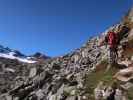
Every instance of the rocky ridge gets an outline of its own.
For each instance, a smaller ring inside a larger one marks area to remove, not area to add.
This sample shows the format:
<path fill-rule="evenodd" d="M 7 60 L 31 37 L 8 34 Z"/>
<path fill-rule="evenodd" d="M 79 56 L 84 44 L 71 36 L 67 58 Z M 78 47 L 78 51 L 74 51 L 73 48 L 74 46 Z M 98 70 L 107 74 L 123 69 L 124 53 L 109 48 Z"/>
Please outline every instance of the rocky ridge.
<path fill-rule="evenodd" d="M 98 68 L 97 66 L 101 64 L 101 62 L 102 62 L 107 59 L 107 53 L 106 46 L 104 46 L 100 47 L 99 45 L 108 31 L 110 28 L 106 31 L 105 31 L 103 35 L 89 39 L 90 40 L 80 48 L 63 56 L 48 59 L 40 62 L 34 63 L 23 63 L 13 59 L 0 58 L 0 69 L 1 67 L 0 74 L 0 100 L 92 100 L 88 98 L 90 98 L 91 94 L 89 94 L 86 90 L 86 82 L 85 77 L 89 74 L 94 73 L 96 72 Z M 118 24 L 111 27 L 115 29 L 115 31 L 117 31 L 121 30 L 119 33 L 121 37 L 121 43 L 119 47 L 131 40 L 133 35 L 132 34 L 133 27 L 132 26 L 133 20 L 132 22 L 133 15 L 132 17 L 133 10 L 131 10 L 125 18 Z M 126 30 L 125 30 L 124 26 L 128 27 L 128 31 Z M 130 45 L 132 49 L 133 46 L 131 45 Z M 120 55 L 121 57 L 121 52 Z M 39 56 L 40 58 L 40 53 Z"/>

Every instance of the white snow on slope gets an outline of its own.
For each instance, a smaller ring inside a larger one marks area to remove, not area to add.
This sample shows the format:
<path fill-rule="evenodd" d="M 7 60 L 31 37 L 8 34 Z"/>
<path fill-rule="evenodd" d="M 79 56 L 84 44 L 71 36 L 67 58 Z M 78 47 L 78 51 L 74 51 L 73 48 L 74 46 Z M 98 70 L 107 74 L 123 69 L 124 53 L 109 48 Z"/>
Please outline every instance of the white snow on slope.
<path fill-rule="evenodd" d="M 22 58 L 13 56 L 13 54 L 15 53 L 11 52 L 7 54 L 1 53 L 0 52 L 0 57 L 11 59 L 16 59 L 21 62 L 28 63 L 35 63 L 37 61 L 30 60 L 26 58 Z"/>

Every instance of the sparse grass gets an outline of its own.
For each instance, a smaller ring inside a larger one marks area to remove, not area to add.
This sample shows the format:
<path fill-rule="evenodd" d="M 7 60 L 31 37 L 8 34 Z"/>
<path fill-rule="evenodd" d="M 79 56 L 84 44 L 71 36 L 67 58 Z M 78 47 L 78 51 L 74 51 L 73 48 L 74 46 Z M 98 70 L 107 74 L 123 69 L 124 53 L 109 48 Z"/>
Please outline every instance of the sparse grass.
<path fill-rule="evenodd" d="M 118 71 L 118 69 L 114 67 L 112 68 L 107 72 L 105 72 L 107 64 L 107 63 L 106 59 L 105 61 L 102 61 L 100 65 L 97 67 L 100 67 L 100 70 L 97 70 L 97 71 L 86 76 L 86 89 L 87 93 L 91 94 L 92 96 L 91 100 L 95 99 L 94 98 L 94 95 L 93 94 L 95 93 L 93 92 L 99 82 L 102 81 L 106 84 L 105 85 L 109 86 L 110 85 L 115 81 L 113 78 L 114 74 Z"/>
<path fill-rule="evenodd" d="M 91 73 L 87 75 L 86 74 L 85 81 L 86 79 L 85 83 L 86 87 L 86 92 L 91 96 L 89 100 L 94 100 L 94 90 L 99 82 L 102 81 L 106 84 L 105 85 L 109 86 L 113 84 L 112 83 L 115 81 L 116 82 L 115 78 L 114 80 L 113 77 L 114 76 L 116 72 L 118 72 L 119 69 L 116 67 L 118 67 L 117 65 L 113 67 L 107 72 L 105 72 L 107 65 L 108 65 L 107 60 L 103 60 L 97 67 L 95 72 Z M 133 48 L 128 48 L 124 51 L 124 56 L 129 57 L 133 56 Z M 127 95 L 129 100 L 133 100 L 133 88 L 131 88 L 127 91 Z M 129 42 L 128 43 L 130 46 L 131 47 L 133 46 L 133 38 L 130 38 Z M 117 81 L 117 84 L 119 85 L 122 83 L 119 81 Z"/>
<path fill-rule="evenodd" d="M 128 94 L 128 99 L 131 100 L 133 99 L 133 88 L 130 88 L 128 91 L 127 96 Z"/>
<path fill-rule="evenodd" d="M 113 78 L 113 76 L 114 76 L 116 72 L 118 72 L 119 69 L 117 67 L 119 66 L 115 66 L 111 68 L 108 72 L 105 72 L 106 68 L 105 66 L 107 66 L 107 62 L 106 61 L 102 61 L 100 65 L 98 66 L 100 66 L 100 70 L 98 70 L 95 72 L 87 75 L 86 78 L 86 85 L 85 83 L 86 87 L 86 91 L 89 95 L 90 93 L 91 98 L 90 96 L 89 100 L 94 100 L 94 90 L 99 82 L 102 81 L 104 82 L 106 86 L 110 86 L 111 85 L 115 82 L 117 81 Z M 127 92 L 128 100 L 132 100 L 133 98 L 133 88 L 130 88 Z M 119 86 L 121 82 L 119 81 L 118 80 L 117 83 Z M 104 69 L 101 69 L 102 68 Z"/>

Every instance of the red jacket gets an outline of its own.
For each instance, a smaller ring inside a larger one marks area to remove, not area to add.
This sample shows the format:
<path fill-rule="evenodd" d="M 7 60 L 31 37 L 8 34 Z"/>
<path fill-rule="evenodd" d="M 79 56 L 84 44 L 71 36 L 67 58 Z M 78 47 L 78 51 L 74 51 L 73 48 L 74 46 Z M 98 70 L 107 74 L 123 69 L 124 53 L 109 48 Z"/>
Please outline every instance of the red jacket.
<path fill-rule="evenodd" d="M 115 48 L 117 45 L 117 39 L 118 41 L 117 36 L 118 35 L 114 32 L 108 32 L 107 39 L 108 44 L 110 47 L 111 48 Z"/>

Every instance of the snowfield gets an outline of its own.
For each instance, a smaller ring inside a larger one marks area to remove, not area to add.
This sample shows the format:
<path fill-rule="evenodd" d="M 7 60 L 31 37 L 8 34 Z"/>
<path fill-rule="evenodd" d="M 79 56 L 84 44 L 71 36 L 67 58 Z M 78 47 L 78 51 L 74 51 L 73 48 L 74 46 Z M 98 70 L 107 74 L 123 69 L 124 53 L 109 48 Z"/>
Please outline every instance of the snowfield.
<path fill-rule="evenodd" d="M 14 56 L 14 52 L 11 52 L 6 54 L 4 53 L 0 53 L 0 57 L 11 59 L 16 59 L 21 62 L 28 63 L 36 63 L 36 61 L 30 60 L 27 58 L 23 58 Z"/>

